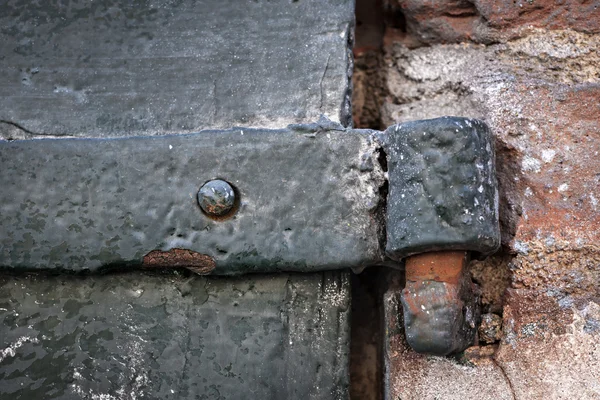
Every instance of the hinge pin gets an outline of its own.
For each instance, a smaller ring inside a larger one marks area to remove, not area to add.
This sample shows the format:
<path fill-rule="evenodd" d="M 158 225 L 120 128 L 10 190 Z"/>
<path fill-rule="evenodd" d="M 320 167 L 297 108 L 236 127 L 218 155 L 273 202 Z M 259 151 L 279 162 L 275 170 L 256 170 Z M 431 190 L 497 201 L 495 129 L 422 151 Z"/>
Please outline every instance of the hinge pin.
<path fill-rule="evenodd" d="M 403 307 L 407 341 L 415 351 L 443 356 L 461 351 L 474 343 L 479 310 L 467 268 L 469 253 L 464 251 L 440 251 L 411 256 L 406 259 L 406 285 L 401 298 Z"/>

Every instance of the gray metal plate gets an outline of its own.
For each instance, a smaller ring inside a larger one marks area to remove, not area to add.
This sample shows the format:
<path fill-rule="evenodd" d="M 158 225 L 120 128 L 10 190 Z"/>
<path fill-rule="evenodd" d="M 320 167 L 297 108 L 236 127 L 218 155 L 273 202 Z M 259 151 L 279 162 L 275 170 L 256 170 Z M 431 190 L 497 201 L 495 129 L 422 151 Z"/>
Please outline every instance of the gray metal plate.
<path fill-rule="evenodd" d="M 345 125 L 350 124 L 349 81 L 352 70 L 351 48 L 355 3 L 351 0 L 285 0 L 253 1 L 223 0 L 138 0 L 52 1 L 6 0 L 0 3 L 0 138 L 25 138 L 42 136 L 112 137 L 196 132 L 208 128 L 226 128 L 237 125 L 281 128 L 290 123 L 314 122 L 322 114 Z"/>
<path fill-rule="evenodd" d="M 111 139 L 52 139 L 0 142 L 0 266 L 23 269 L 62 269 L 76 271 L 94 271 L 104 266 L 141 266 L 145 256 L 155 250 L 185 249 L 207 256 L 217 264 L 212 274 L 232 274 L 245 272 L 306 271 L 365 266 L 380 261 L 382 256 L 379 244 L 380 229 L 376 214 L 383 177 L 370 131 L 348 130 L 321 130 L 317 124 L 278 131 L 242 129 L 156 137 Z M 229 220 L 215 221 L 202 214 L 195 195 L 202 184 L 215 177 L 226 180 L 237 188 L 241 199 L 239 211 Z M 182 266 L 182 260 L 167 260 L 162 266 Z"/>
<path fill-rule="evenodd" d="M 127 274 L 83 278 L 74 276 L 42 276 L 0 277 L 0 398 L 13 400 L 54 399 L 101 399 L 105 400 L 172 399 L 347 399 L 349 334 L 349 278 L 347 273 L 332 272 L 313 274 L 286 274 L 225 279 L 166 275 L 162 276 Z"/>
<path fill-rule="evenodd" d="M 95 272 L 103 266 L 138 266 L 152 250 L 185 249 L 169 266 L 182 266 L 194 249 L 214 261 L 215 273 L 347 267 L 381 255 L 372 211 L 380 172 L 369 167 L 373 148 L 362 134 L 349 134 L 347 141 L 337 140 L 346 132 L 327 132 L 319 126 L 300 132 L 238 130 L 187 134 L 209 128 L 229 128 L 236 125 L 277 128 L 290 124 L 316 121 L 322 114 L 346 126 L 350 124 L 349 88 L 354 1 L 350 0 L 300 1 L 173 0 L 36 2 L 7 0 L 0 2 L 0 140 L 66 136 L 97 139 L 50 139 L 0 143 L 0 265 L 16 270 L 45 268 Z M 0 276 L 0 399 L 347 399 L 350 285 L 346 273 L 288 274 L 221 279 L 171 275 L 145 275 L 129 270 L 125 275 Z M 197 190 L 207 180 L 218 177 L 232 181 L 243 197 L 237 217 L 219 222 L 204 217 L 195 200 Z"/>

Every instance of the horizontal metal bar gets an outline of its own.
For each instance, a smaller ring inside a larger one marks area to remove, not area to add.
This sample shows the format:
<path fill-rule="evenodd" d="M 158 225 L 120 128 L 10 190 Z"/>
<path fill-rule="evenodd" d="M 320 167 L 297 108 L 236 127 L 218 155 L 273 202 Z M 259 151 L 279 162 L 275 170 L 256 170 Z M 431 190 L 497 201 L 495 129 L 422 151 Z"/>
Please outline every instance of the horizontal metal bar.
<path fill-rule="evenodd" d="M 380 237 L 383 232 L 377 212 L 381 200 L 379 190 L 384 181 L 384 174 L 377 160 L 378 145 L 373 139 L 373 132 L 362 130 L 328 130 L 318 125 L 303 125 L 281 130 L 235 129 L 182 135 L 109 139 L 48 139 L 0 142 L 0 266 L 16 269 L 59 269 L 75 271 L 92 271 L 109 266 L 190 266 L 203 273 L 229 274 L 283 270 L 306 271 L 366 266 L 383 260 Z M 214 219 L 202 212 L 197 201 L 198 190 L 206 182 L 217 177 L 231 183 L 239 198 L 238 211 L 229 218 Z"/>

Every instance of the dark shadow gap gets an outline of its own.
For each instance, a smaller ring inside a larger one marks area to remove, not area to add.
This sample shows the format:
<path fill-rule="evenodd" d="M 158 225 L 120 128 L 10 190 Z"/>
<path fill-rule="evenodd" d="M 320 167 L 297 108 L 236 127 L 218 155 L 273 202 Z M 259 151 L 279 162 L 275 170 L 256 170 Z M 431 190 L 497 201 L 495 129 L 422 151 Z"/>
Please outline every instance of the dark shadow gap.
<path fill-rule="evenodd" d="M 383 366 L 383 323 L 382 282 L 385 282 L 385 267 L 375 266 L 365 269 L 361 274 L 353 274 L 351 279 L 352 289 L 351 337 L 350 352 L 350 400 L 383 400 L 384 373 Z M 356 20 L 355 43 L 353 50 L 354 58 L 352 109 L 354 128 L 383 130 L 381 124 L 380 103 L 383 99 L 384 86 L 381 77 L 381 64 L 383 57 L 383 39 L 386 25 L 383 2 L 379 0 L 356 0 Z M 387 183 L 380 188 L 380 201 L 376 215 L 381 219 L 380 226 L 385 227 L 385 213 L 388 187 Z M 386 170 L 386 154 L 381 150 L 378 160 L 384 170 Z M 380 235 L 380 245 L 385 248 L 385 230 Z"/>

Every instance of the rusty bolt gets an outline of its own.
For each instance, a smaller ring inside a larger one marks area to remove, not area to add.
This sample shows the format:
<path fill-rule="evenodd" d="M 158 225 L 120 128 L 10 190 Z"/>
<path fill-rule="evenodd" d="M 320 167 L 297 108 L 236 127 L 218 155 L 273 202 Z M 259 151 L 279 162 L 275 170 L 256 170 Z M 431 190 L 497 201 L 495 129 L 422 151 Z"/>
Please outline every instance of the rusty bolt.
<path fill-rule="evenodd" d="M 201 187 L 198 193 L 198 201 L 201 208 L 207 215 L 217 217 L 223 216 L 232 210 L 235 204 L 235 193 L 233 188 L 227 181 L 216 179 L 207 182 Z"/>

